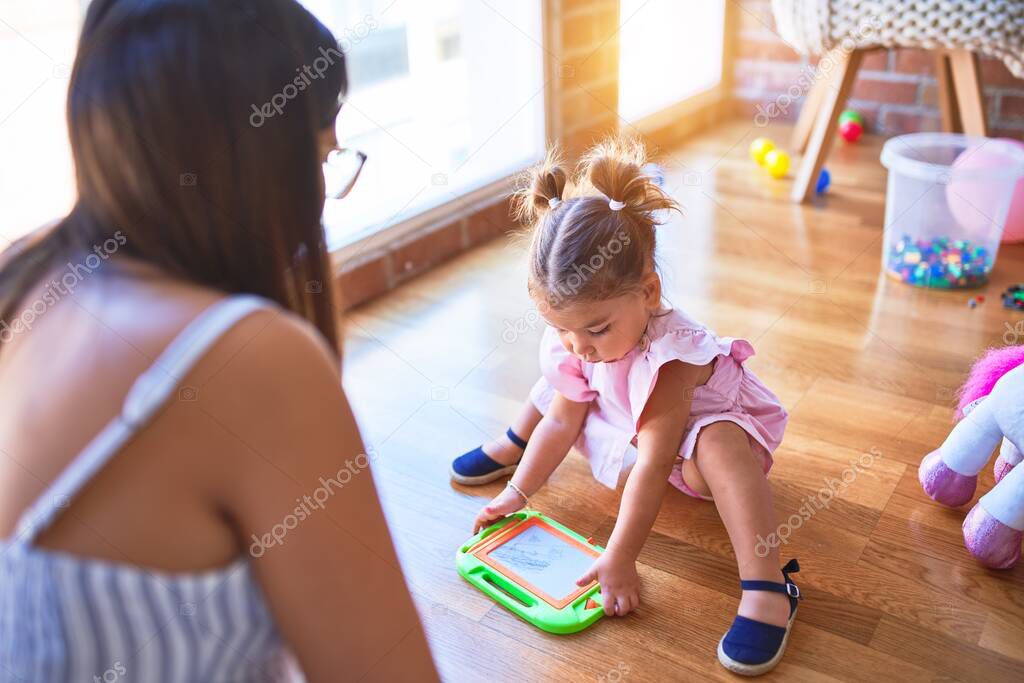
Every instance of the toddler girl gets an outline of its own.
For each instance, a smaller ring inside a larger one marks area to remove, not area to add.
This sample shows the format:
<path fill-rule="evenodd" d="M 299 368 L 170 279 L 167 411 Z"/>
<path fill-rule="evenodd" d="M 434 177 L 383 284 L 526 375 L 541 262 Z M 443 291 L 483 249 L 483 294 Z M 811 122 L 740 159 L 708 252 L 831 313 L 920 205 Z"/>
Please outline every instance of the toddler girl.
<path fill-rule="evenodd" d="M 612 489 L 625 480 L 618 517 L 604 553 L 579 581 L 580 586 L 598 580 L 606 614 L 624 616 L 639 604 L 639 583 L 635 562 L 657 516 L 668 482 L 686 494 L 715 503 L 735 551 L 743 593 L 733 625 L 718 644 L 721 664 L 735 672 L 754 676 L 771 670 L 781 658 L 796 610 L 799 591 L 788 575 L 799 570 L 795 559 L 780 571 L 778 549 L 761 542 L 777 530 L 767 474 L 788 418 L 778 399 L 742 363 L 755 352 L 746 340 L 718 336 L 682 312 L 663 306 L 661 283 L 655 264 L 655 231 L 658 211 L 679 208 L 643 171 L 644 155 L 638 142 L 610 142 L 595 147 L 584 157 L 572 182 L 552 157 L 533 172 L 529 187 L 516 196 L 519 215 L 533 227 L 528 289 L 547 325 L 539 351 L 542 375 L 531 391 L 530 398 L 505 436 L 459 457 L 452 465 L 452 479 L 461 484 L 481 484 L 514 472 L 506 488 L 481 510 L 474 524 L 474 531 L 524 507 L 574 446 L 588 458 L 594 478 Z"/>

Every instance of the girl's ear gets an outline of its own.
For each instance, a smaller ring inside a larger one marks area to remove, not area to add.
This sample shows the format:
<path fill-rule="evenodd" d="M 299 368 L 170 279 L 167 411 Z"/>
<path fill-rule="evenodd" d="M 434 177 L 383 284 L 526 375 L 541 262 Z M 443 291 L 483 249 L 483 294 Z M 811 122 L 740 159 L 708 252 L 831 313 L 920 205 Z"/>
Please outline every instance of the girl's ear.
<path fill-rule="evenodd" d="M 645 307 L 653 313 L 660 309 L 662 294 L 660 278 L 656 272 L 652 270 L 645 275 L 642 281 L 642 291 Z"/>

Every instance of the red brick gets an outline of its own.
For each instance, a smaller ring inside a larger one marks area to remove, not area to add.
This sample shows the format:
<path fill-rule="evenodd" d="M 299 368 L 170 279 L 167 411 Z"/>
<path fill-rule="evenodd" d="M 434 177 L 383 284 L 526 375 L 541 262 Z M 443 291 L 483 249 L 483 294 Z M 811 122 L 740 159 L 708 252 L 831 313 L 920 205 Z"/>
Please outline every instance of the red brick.
<path fill-rule="evenodd" d="M 793 85 L 800 85 L 807 77 L 801 78 L 802 70 L 791 65 L 771 64 L 760 63 L 749 61 L 737 61 L 734 70 L 734 76 L 737 84 L 743 88 L 760 90 L 769 93 L 784 93 Z"/>
<path fill-rule="evenodd" d="M 934 75 L 935 71 L 934 64 L 936 57 L 936 53 L 934 50 L 905 48 L 896 50 L 896 54 L 894 70 L 900 73 L 924 75 Z"/>
<path fill-rule="evenodd" d="M 921 103 L 927 107 L 938 108 L 938 87 L 936 83 L 923 83 L 921 91 Z"/>
<path fill-rule="evenodd" d="M 602 127 L 598 127 L 583 129 L 571 132 L 566 135 L 561 142 L 566 158 L 577 158 L 588 148 L 594 144 L 609 136 L 614 135 L 618 132 L 617 119 L 616 123 Z"/>
<path fill-rule="evenodd" d="M 462 241 L 461 222 L 457 221 L 437 228 L 423 235 L 414 237 L 396 246 L 390 255 L 395 282 L 400 282 L 426 270 L 444 261 L 462 250 Z"/>
<path fill-rule="evenodd" d="M 1013 120 L 1015 119 L 1019 122 L 1024 122 L 1024 95 L 1003 94 L 998 114 L 997 119 L 1002 121 Z"/>
<path fill-rule="evenodd" d="M 1024 142 L 1024 130 L 1018 129 L 1013 129 L 1001 127 L 994 127 L 989 130 L 989 136 L 996 138 L 1009 138 Z"/>
<path fill-rule="evenodd" d="M 738 57 L 765 62 L 779 61 L 786 62 L 796 62 L 802 58 L 793 48 L 781 41 L 745 39 L 738 41 Z"/>
<path fill-rule="evenodd" d="M 861 67 L 861 73 L 868 71 L 887 71 L 888 67 L 888 57 L 889 51 L 882 49 L 870 51 L 864 56 Z"/>
<path fill-rule="evenodd" d="M 562 65 L 567 67 L 571 70 L 572 78 L 571 83 L 588 86 L 617 77 L 618 61 L 617 51 L 601 49 L 587 55 L 582 55 L 578 58 L 565 60 Z"/>
<path fill-rule="evenodd" d="M 562 49 L 566 52 L 596 47 L 596 42 L 595 25 L 590 15 L 580 15 L 563 18 L 561 27 Z"/>
<path fill-rule="evenodd" d="M 901 82 L 867 78 L 859 78 L 854 85 L 852 97 L 858 99 L 897 104 L 915 104 L 917 96 L 918 82 Z"/>
<path fill-rule="evenodd" d="M 504 235 L 515 229 L 516 225 L 510 214 L 510 207 L 507 200 L 503 199 L 496 203 L 477 212 L 467 218 L 467 224 L 468 246 L 472 247 L 499 236 Z"/>
<path fill-rule="evenodd" d="M 1009 71 L 1001 60 L 996 60 L 988 58 L 984 58 L 980 60 L 980 70 L 982 83 L 986 86 L 994 86 L 1018 88 L 1024 88 L 1024 80 L 1015 78 Z"/>
<path fill-rule="evenodd" d="M 884 132 L 890 135 L 916 132 L 937 131 L 941 129 L 940 119 L 937 115 L 925 114 L 913 114 L 890 110 L 884 112 L 882 119 Z"/>
<path fill-rule="evenodd" d="M 618 86 L 617 81 L 600 86 L 594 87 L 578 87 L 562 94 L 562 115 L 566 128 L 570 130 L 576 129 L 593 121 L 606 118 L 610 115 L 614 115 L 617 110 L 617 102 Z"/>
<path fill-rule="evenodd" d="M 362 303 L 390 289 L 390 282 L 387 258 L 382 255 L 347 270 L 343 270 L 336 278 L 336 284 L 338 295 L 338 303 L 341 310 L 346 310 Z"/>
<path fill-rule="evenodd" d="M 741 0 L 735 3 L 738 20 L 738 28 L 740 32 L 776 32 L 775 24 L 769 0 Z"/>
<path fill-rule="evenodd" d="M 785 110 L 778 109 L 775 97 L 764 96 L 753 99 L 734 99 L 734 108 L 739 115 L 752 121 L 757 117 L 758 119 L 769 114 L 771 122 L 795 121 L 800 110 L 800 103 L 794 103 Z"/>
<path fill-rule="evenodd" d="M 608 45 L 616 45 L 617 43 L 611 39 L 616 38 L 620 29 L 620 14 L 618 2 L 616 2 L 606 9 L 594 12 L 592 16 L 593 17 L 595 34 L 599 42 Z"/>

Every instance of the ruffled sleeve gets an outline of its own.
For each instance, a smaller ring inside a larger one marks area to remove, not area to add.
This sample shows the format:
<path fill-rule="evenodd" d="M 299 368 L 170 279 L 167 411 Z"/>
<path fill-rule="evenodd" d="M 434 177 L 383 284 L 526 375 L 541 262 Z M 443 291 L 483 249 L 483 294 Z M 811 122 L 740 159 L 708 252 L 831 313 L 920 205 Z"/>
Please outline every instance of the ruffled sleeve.
<path fill-rule="evenodd" d="M 739 364 L 754 355 L 754 349 L 747 340 L 728 337 L 720 337 L 703 327 L 676 326 L 669 324 L 651 342 L 649 347 L 631 367 L 629 379 L 629 395 L 630 409 L 635 427 L 656 384 L 660 368 L 667 363 L 676 360 L 699 366 L 705 365 L 720 355 L 731 355 Z"/>
<path fill-rule="evenodd" d="M 543 335 L 540 350 L 540 367 L 543 375 L 555 390 L 569 400 L 584 403 L 589 402 L 597 396 L 597 392 L 592 389 L 583 371 L 583 366 L 580 360 L 565 349 L 553 328 L 547 327 Z"/>

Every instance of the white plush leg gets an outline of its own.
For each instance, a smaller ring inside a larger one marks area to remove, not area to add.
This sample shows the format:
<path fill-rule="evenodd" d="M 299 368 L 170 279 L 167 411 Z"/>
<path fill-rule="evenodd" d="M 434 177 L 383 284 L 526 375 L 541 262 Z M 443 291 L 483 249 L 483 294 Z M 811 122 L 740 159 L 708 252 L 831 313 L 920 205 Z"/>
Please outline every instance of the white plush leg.
<path fill-rule="evenodd" d="M 1024 531 L 1024 468 L 1015 467 L 1005 475 L 1003 479 L 992 489 L 979 499 L 978 504 L 986 510 L 990 515 L 1003 524 L 1017 531 Z"/>
<path fill-rule="evenodd" d="M 1000 453 L 993 465 L 993 474 L 995 483 L 999 483 L 1009 471 L 1019 464 L 1024 456 L 1019 449 L 1015 446 L 1008 439 L 1004 438 L 1000 449 Z"/>
<path fill-rule="evenodd" d="M 1004 437 L 1000 450 L 999 458 L 1011 466 L 1015 466 L 1024 460 L 1024 454 L 1008 439 Z"/>
<path fill-rule="evenodd" d="M 993 411 L 994 393 L 980 403 L 955 426 L 939 450 L 944 464 L 958 474 L 970 477 L 978 474 L 990 458 L 995 448 L 1003 437 L 1003 433 Z"/>
<path fill-rule="evenodd" d="M 1004 436 L 1020 451 L 1024 446 L 1024 364 L 1007 373 L 996 382 L 990 395 L 983 403 L 991 412 Z"/>

